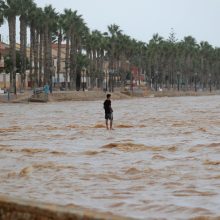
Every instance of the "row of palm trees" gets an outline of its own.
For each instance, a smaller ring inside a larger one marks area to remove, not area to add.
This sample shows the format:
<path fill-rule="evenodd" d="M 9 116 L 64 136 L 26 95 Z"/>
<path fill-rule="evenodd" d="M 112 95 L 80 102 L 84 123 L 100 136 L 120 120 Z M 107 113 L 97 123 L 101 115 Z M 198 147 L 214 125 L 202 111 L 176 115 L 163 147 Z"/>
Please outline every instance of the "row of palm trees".
<path fill-rule="evenodd" d="M 130 71 L 132 66 L 138 67 L 140 75 L 144 75 L 146 84 L 157 89 L 157 85 L 169 88 L 176 88 L 180 86 L 186 88 L 192 88 L 195 84 L 203 88 L 207 88 L 211 84 L 219 89 L 220 75 L 220 48 L 214 48 L 207 42 L 202 42 L 198 44 L 194 38 L 190 36 L 186 37 L 181 41 L 177 41 L 175 34 L 172 29 L 168 40 L 163 38 L 156 33 L 148 43 L 136 40 L 123 33 L 119 26 L 115 24 L 108 26 L 108 32 L 102 33 L 98 30 L 90 31 L 79 12 L 70 9 L 66 9 L 61 13 L 57 13 L 55 9 L 50 5 L 41 8 L 36 5 L 33 0 L 0 0 L 0 20 L 1 24 L 6 20 L 8 22 L 9 30 L 10 57 L 12 61 L 10 67 L 10 82 L 16 94 L 16 18 L 19 17 L 20 25 L 20 70 L 22 86 L 24 89 L 26 74 L 26 70 L 29 69 L 31 81 L 33 87 L 40 86 L 48 82 L 52 85 L 52 77 L 54 74 L 54 66 L 52 54 L 52 48 L 53 44 L 57 44 L 57 77 L 59 83 L 61 68 L 61 44 L 65 42 L 65 75 L 66 87 L 72 90 L 79 89 L 82 68 L 86 67 L 88 74 L 91 79 L 91 83 L 94 87 L 96 79 L 99 79 L 100 85 L 109 72 L 118 78 L 122 84 L 131 76 Z M 27 64 L 27 42 L 28 34 L 30 34 L 30 48 L 29 61 Z M 104 69 L 105 63 L 108 63 L 108 67 Z M 68 79 L 70 83 L 67 85 Z"/>
<path fill-rule="evenodd" d="M 154 35 L 152 39 L 147 46 L 146 54 L 147 62 L 145 62 L 148 74 L 148 77 L 160 84 L 165 85 L 172 88 L 179 84 L 187 88 L 191 88 L 197 86 L 201 88 L 208 88 L 212 85 L 219 89 L 220 77 L 220 48 L 213 48 L 208 42 L 204 41 L 198 44 L 194 38 L 190 36 L 184 37 L 183 41 L 177 41 L 173 32 L 171 32 L 169 39 L 165 40 L 158 35 Z"/>

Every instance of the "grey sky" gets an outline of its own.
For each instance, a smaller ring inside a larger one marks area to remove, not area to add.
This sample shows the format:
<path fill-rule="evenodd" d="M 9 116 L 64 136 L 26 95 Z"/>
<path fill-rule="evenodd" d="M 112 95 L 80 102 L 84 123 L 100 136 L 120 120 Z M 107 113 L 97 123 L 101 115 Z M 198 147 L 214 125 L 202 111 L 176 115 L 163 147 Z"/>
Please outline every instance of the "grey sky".
<path fill-rule="evenodd" d="M 73 10 L 78 10 L 78 13 L 83 15 L 83 17 L 88 26 L 92 30 L 97 29 L 103 32 L 107 30 L 107 26 L 114 23 L 120 26 L 124 33 L 144 42 L 148 42 L 154 33 L 158 33 L 165 38 L 167 39 L 172 27 L 178 40 L 182 40 L 184 36 L 191 35 L 196 38 L 197 42 L 203 41 L 207 41 L 214 46 L 220 47 L 220 30 L 219 26 L 220 16 L 220 0 L 35 0 L 38 6 L 43 7 L 51 3 L 57 11 L 62 12 L 64 8 L 70 8 Z"/>

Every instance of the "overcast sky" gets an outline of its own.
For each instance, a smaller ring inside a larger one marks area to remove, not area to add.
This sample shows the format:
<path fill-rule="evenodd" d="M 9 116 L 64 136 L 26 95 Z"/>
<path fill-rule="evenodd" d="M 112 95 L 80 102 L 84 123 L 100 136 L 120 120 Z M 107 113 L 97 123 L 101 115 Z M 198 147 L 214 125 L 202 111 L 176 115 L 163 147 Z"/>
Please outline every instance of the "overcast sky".
<path fill-rule="evenodd" d="M 167 39 L 172 27 L 178 40 L 182 40 L 184 36 L 190 35 L 196 38 L 197 42 L 203 41 L 207 41 L 214 46 L 220 47 L 220 0 L 35 0 L 38 6 L 43 7 L 51 3 L 58 12 L 62 12 L 64 8 L 70 8 L 73 10 L 77 10 L 79 14 L 83 15 L 83 17 L 88 26 L 92 30 L 97 29 L 103 32 L 107 30 L 107 26 L 113 23 L 119 25 L 121 30 L 126 34 L 138 40 L 148 42 L 154 33 L 157 33 Z M 6 28 L 1 28 L 6 32 Z"/>

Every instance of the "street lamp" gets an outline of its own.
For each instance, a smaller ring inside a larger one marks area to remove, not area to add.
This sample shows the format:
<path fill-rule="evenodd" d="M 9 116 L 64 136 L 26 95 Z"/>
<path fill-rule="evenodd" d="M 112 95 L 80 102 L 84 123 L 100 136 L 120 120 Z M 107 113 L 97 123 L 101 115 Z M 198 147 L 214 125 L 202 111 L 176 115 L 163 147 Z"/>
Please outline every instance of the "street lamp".
<path fill-rule="evenodd" d="M 212 81 L 211 83 L 211 74 L 209 74 L 209 82 L 210 92 L 210 94 L 212 90 L 211 85 Z"/>
<path fill-rule="evenodd" d="M 178 83 L 177 81 L 178 85 L 178 90 L 179 92 L 179 88 L 180 76 L 180 72 L 178 70 L 177 75 L 177 79 Z"/>
<path fill-rule="evenodd" d="M 197 74 L 198 76 L 197 71 L 194 75 L 195 88 L 195 92 L 197 92 Z"/>

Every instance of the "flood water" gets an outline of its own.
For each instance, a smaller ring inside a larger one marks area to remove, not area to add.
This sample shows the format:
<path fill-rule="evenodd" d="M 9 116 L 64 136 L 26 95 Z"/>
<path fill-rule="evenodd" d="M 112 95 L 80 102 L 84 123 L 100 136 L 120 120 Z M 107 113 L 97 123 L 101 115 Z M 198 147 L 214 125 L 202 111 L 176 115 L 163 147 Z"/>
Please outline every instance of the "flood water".
<path fill-rule="evenodd" d="M 206 96 L 202 97 L 148 98 L 111 101 L 114 112 L 114 131 L 106 131 L 104 123 L 103 101 L 83 102 L 68 102 L 41 104 L 0 104 L 0 194 L 19 197 L 32 200 L 55 203 L 63 205 L 77 205 L 105 212 L 142 219 L 151 218 L 184 219 L 208 216 L 215 217 L 220 216 L 220 96 Z"/>

